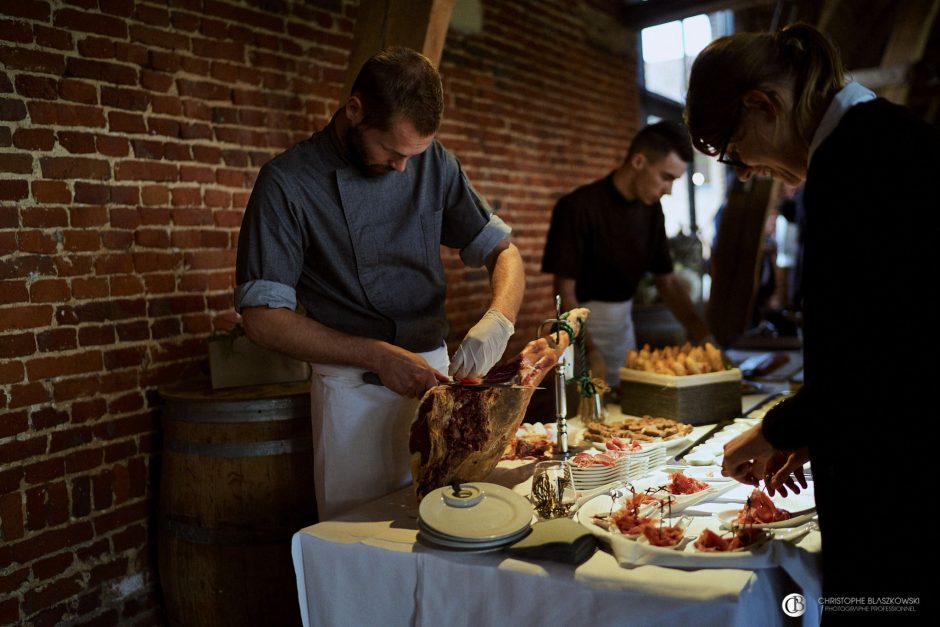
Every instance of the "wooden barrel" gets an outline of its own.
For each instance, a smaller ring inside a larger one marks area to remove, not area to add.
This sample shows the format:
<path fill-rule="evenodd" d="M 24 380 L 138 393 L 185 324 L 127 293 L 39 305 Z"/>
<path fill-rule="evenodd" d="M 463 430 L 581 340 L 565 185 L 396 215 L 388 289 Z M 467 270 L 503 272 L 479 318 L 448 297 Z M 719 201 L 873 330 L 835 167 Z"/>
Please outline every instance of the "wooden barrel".
<path fill-rule="evenodd" d="M 300 625 L 296 584 L 291 559 L 290 542 L 293 532 L 316 522 L 308 384 L 273 385 L 214 391 L 204 381 L 160 390 L 166 404 L 163 413 L 163 451 L 160 488 L 158 555 L 160 577 L 168 623 L 188 627 L 215 626 Z"/>

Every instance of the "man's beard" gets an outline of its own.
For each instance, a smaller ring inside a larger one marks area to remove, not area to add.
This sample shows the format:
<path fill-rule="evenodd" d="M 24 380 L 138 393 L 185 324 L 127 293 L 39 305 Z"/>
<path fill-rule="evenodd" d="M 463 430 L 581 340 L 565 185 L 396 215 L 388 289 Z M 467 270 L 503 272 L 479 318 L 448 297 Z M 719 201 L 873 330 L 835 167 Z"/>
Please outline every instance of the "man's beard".
<path fill-rule="evenodd" d="M 366 159 L 361 124 L 360 126 L 348 127 L 346 135 L 346 144 L 351 159 L 358 169 L 367 177 L 374 177 L 383 175 L 391 172 L 393 168 L 385 164 L 367 164 Z"/>

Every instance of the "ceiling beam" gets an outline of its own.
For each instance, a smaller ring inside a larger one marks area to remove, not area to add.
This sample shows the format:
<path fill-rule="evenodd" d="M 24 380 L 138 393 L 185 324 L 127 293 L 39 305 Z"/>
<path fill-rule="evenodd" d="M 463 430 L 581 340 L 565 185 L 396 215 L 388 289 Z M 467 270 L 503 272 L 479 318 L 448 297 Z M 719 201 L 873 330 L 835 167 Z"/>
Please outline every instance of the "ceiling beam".
<path fill-rule="evenodd" d="M 738 10 L 755 6 L 773 4 L 775 0 L 651 0 L 647 2 L 624 4 L 620 11 L 621 20 L 624 25 L 636 30 L 700 14 L 730 9 Z"/>
<path fill-rule="evenodd" d="M 362 65 L 378 51 L 389 46 L 398 45 L 414 49 L 428 57 L 436 68 L 439 64 L 451 16 L 457 0 L 371 0 L 359 3 L 352 47 L 350 54 L 343 95 L 348 95 Z"/>

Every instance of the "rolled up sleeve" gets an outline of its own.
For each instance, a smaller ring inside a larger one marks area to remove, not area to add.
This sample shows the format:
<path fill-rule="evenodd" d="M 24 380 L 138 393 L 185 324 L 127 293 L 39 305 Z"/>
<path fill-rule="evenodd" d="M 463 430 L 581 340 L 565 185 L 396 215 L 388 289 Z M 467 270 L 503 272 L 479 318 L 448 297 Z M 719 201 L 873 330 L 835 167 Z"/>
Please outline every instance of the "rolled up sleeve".
<path fill-rule="evenodd" d="M 495 214 L 491 214 L 487 223 L 472 241 L 460 250 L 460 257 L 465 264 L 471 267 L 480 267 L 484 265 L 488 257 L 499 243 L 510 235 L 512 229 Z"/>
<path fill-rule="evenodd" d="M 295 310 L 297 305 L 296 292 L 294 288 L 280 283 L 264 280 L 254 280 L 237 286 L 235 292 L 235 308 L 239 313 L 244 308 L 257 307 L 284 308 Z"/>

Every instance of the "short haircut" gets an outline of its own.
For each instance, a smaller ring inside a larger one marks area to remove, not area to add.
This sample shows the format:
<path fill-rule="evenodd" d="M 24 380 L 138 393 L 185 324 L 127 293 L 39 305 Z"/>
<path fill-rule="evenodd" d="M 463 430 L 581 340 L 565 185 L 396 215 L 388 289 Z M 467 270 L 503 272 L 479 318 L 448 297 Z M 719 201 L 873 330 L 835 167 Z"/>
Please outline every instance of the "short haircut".
<path fill-rule="evenodd" d="M 680 124 L 666 121 L 662 121 L 647 126 L 640 130 L 632 140 L 625 161 L 629 161 L 633 155 L 639 153 L 643 154 L 652 162 L 657 162 L 666 157 L 671 152 L 675 152 L 686 164 L 693 160 L 693 153 L 688 133 L 685 127 Z"/>
<path fill-rule="evenodd" d="M 440 125 L 443 109 L 443 92 L 440 76 L 428 58 L 413 50 L 403 47 L 391 47 L 381 51 L 372 57 L 363 65 L 352 87 L 351 93 L 362 99 L 364 116 L 363 125 L 385 131 L 390 129 L 393 118 L 400 114 L 408 118 L 422 135 L 428 136 L 436 133 Z"/>

